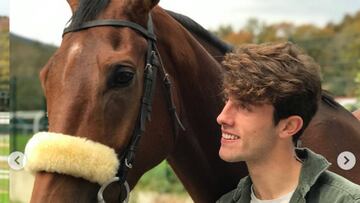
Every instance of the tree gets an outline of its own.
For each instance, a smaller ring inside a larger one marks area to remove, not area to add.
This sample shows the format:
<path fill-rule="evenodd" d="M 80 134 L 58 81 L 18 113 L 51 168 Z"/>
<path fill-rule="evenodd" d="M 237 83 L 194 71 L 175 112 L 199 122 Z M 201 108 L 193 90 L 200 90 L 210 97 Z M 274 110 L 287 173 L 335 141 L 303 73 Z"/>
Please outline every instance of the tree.
<path fill-rule="evenodd" d="M 213 31 L 215 35 L 216 35 L 221 38 L 223 38 L 230 34 L 234 32 L 232 26 L 230 25 L 220 25 L 220 26 L 217 30 Z"/>
<path fill-rule="evenodd" d="M 8 91 L 9 87 L 8 85 L 9 77 L 9 19 L 6 17 L 0 17 L 0 91 Z"/>
<path fill-rule="evenodd" d="M 223 40 L 231 44 L 237 46 L 246 43 L 252 43 L 254 37 L 252 33 L 244 31 L 241 31 L 236 33 L 234 32 L 230 33 L 223 38 Z"/>
<path fill-rule="evenodd" d="M 325 78 L 328 82 L 330 84 L 330 88 L 338 95 L 350 96 L 354 96 L 358 88 L 355 82 L 355 78 L 356 74 L 360 71 L 360 63 L 358 62 L 360 57 L 360 12 L 359 12 L 353 16 L 346 15 L 343 21 L 339 25 L 335 25 L 334 29 L 336 32 L 332 38 L 331 42 L 326 46 L 325 45 L 322 57 L 326 64 L 327 64 L 323 70 Z"/>
<path fill-rule="evenodd" d="M 11 66 L 11 77 L 16 77 L 16 109 L 21 110 L 40 110 L 44 108 L 44 99 L 42 90 L 39 78 L 39 73 L 41 69 L 46 63 L 49 58 L 56 51 L 56 47 L 40 43 L 41 42 L 34 41 L 11 34 L 10 37 L 11 42 L 10 46 L 11 52 L 10 60 Z"/>
<path fill-rule="evenodd" d="M 323 88 L 338 96 L 353 96 L 358 94 L 359 84 L 354 82 L 356 74 L 360 72 L 360 66 L 359 62 L 360 56 L 360 11 L 353 15 L 346 15 L 340 23 L 328 23 L 325 27 L 320 27 L 310 24 L 296 25 L 286 22 L 268 25 L 260 22 L 255 18 L 249 19 L 244 27 L 235 33 L 230 25 L 221 27 L 219 29 L 220 36 L 226 41 L 236 46 L 246 43 L 258 43 L 282 41 L 290 41 L 295 43 L 301 47 L 320 64 L 322 68 L 323 82 Z"/>

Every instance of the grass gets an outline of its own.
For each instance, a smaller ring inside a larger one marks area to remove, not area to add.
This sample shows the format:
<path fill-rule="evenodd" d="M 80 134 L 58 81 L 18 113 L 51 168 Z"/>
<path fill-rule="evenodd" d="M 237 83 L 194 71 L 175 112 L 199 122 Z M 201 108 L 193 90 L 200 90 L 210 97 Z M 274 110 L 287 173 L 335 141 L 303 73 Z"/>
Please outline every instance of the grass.
<path fill-rule="evenodd" d="M 10 145 L 15 145 L 15 148 L 11 147 L 11 151 L 19 151 L 24 152 L 24 151 L 26 144 L 31 137 L 31 135 L 22 134 L 18 134 L 20 135 L 12 136 L 10 138 Z"/>
<path fill-rule="evenodd" d="M 9 174 L 4 173 L 4 175 L 2 172 L 0 179 L 0 202 L 3 203 L 8 203 L 9 201 L 9 179 L 5 176 Z M 0 138 L 0 156 L 7 156 L 9 153 L 9 136 L 5 135 L 1 135 Z M 0 161 L 0 169 L 3 170 L 8 170 L 9 168 L 6 160 L 4 161 Z"/>
<path fill-rule="evenodd" d="M 1 135 L 0 138 L 0 156 L 5 156 L 9 154 L 9 136 L 5 135 Z"/>
<path fill-rule="evenodd" d="M 0 202 L 3 203 L 8 203 L 9 201 L 9 179 L 0 179 Z"/>
<path fill-rule="evenodd" d="M 143 175 L 141 179 L 139 181 L 136 187 L 137 189 L 142 190 L 155 191 L 161 193 L 173 193 L 182 194 L 186 193 L 186 192 L 183 186 L 166 161 L 163 161 L 157 166 Z"/>

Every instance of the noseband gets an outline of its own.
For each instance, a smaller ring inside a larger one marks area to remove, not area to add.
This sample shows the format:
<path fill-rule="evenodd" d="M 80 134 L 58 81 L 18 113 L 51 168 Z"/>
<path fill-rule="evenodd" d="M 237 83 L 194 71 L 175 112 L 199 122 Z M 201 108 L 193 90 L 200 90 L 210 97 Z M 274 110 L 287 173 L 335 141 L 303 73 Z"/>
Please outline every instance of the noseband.
<path fill-rule="evenodd" d="M 124 153 L 120 157 L 120 167 L 116 177 L 103 185 L 98 192 L 98 202 L 105 202 L 102 194 L 106 187 L 113 182 L 118 182 L 126 187 L 127 196 L 124 202 L 128 201 L 130 189 L 126 179 L 128 171 L 132 168 L 135 157 L 136 150 L 140 139 L 145 130 L 146 120 L 150 121 L 150 117 L 152 109 L 152 102 L 156 84 L 157 69 L 160 68 L 167 94 L 167 101 L 170 113 L 174 123 L 174 135 L 176 135 L 179 127 L 183 130 L 185 129 L 177 114 L 175 105 L 173 99 L 171 83 L 169 76 L 161 62 L 156 46 L 156 37 L 154 33 L 154 28 L 150 13 L 147 25 L 147 29 L 136 23 L 130 21 L 124 20 L 107 19 L 101 20 L 97 20 L 86 22 L 76 27 L 69 27 L 64 29 L 63 36 L 68 33 L 75 32 L 94 27 L 106 26 L 119 27 L 128 27 L 136 31 L 147 39 L 148 45 L 146 56 L 146 61 L 144 71 L 144 76 L 143 93 L 141 101 L 141 105 L 137 120 L 137 123 L 133 131 L 131 139 Z"/>

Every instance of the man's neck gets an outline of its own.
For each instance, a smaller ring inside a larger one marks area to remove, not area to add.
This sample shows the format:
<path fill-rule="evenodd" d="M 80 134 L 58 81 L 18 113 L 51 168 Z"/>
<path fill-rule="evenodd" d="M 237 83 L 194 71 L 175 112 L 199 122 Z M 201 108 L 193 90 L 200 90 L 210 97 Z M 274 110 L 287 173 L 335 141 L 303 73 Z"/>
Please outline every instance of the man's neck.
<path fill-rule="evenodd" d="M 255 194 L 258 199 L 266 200 L 275 199 L 287 194 L 292 191 L 297 187 L 301 170 L 302 164 L 296 159 L 296 155 L 293 147 L 289 148 L 279 148 L 275 149 L 268 153 L 264 159 L 253 161 L 246 161 L 249 170 L 249 174 L 251 178 L 253 183 L 253 187 Z"/>

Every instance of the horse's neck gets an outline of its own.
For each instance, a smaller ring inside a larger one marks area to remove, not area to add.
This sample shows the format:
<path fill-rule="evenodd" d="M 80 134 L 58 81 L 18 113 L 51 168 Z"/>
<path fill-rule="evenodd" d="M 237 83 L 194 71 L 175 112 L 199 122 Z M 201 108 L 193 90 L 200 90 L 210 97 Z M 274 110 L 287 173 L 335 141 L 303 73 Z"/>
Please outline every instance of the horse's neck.
<path fill-rule="evenodd" d="M 356 155 L 360 153 L 359 142 L 360 144 L 360 124 L 356 118 L 351 113 L 335 102 L 329 96 L 323 95 L 322 101 L 316 114 L 305 131 L 301 138 L 303 145 L 320 154 L 326 157 L 328 161 L 332 163 L 330 170 L 358 184 L 360 183 L 360 177 L 358 171 L 360 171 L 360 165 L 357 164 L 349 171 L 341 169 L 337 163 L 338 158 L 341 152 L 348 151 Z"/>
<path fill-rule="evenodd" d="M 159 38 L 158 44 L 165 66 L 171 74 L 176 87 L 178 98 L 181 99 L 177 106 L 180 110 L 181 118 L 187 128 L 185 132 L 180 132 L 176 144 L 173 151 L 169 156 L 168 160 L 176 173 L 196 203 L 197 202 L 214 202 L 222 194 L 237 186 L 238 179 L 246 173 L 246 170 L 236 170 L 231 166 L 220 159 L 218 155 L 220 140 L 220 129 L 216 122 L 216 118 L 219 113 L 222 106 L 220 83 L 221 68 L 219 63 L 182 27 L 172 19 L 159 17 L 156 25 Z"/>
<path fill-rule="evenodd" d="M 228 44 L 225 42 L 221 40 L 212 33 L 208 31 L 199 24 L 190 18 L 181 14 L 166 10 L 166 12 L 170 15 L 190 32 L 192 36 L 196 38 L 196 39 L 211 55 L 214 58 L 219 62 L 223 60 L 225 54 L 229 52 L 233 49 L 233 46 Z"/>

